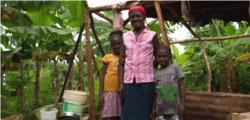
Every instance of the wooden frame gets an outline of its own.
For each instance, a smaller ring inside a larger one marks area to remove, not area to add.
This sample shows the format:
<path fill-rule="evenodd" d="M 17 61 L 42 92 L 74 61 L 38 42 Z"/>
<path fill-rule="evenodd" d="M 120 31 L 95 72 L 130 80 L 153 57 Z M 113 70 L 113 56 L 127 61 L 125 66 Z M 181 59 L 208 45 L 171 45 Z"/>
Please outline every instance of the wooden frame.
<path fill-rule="evenodd" d="M 100 69 L 98 68 L 94 55 L 93 51 L 91 48 L 90 44 L 89 23 L 89 17 L 91 21 L 91 24 L 90 24 L 97 42 L 103 56 L 105 55 L 103 48 L 94 28 L 94 23 L 92 15 L 92 13 L 94 13 L 108 21 L 112 24 L 113 24 L 113 20 L 99 12 L 101 11 L 105 11 L 112 10 L 112 5 L 101 6 L 93 8 L 88 6 L 87 1 L 84 1 L 84 2 L 86 6 L 85 14 L 85 18 L 84 20 L 79 34 L 82 34 L 84 26 L 85 24 L 86 30 L 86 37 L 87 51 L 88 73 L 89 84 L 90 98 L 90 119 L 93 120 L 95 119 L 95 106 L 94 89 L 93 76 L 92 63 L 91 58 L 92 58 L 99 77 L 101 77 Z M 160 3 L 166 4 L 170 3 L 179 2 L 177 1 L 155 1 L 153 5 L 148 5 L 142 6 L 146 8 L 150 7 L 155 6 L 160 25 L 161 30 L 164 44 L 170 47 L 170 44 L 182 43 L 191 42 L 200 42 L 203 54 L 206 61 L 206 65 L 208 70 L 208 76 L 207 91 L 211 93 L 211 71 L 209 61 L 205 51 L 203 41 L 209 41 L 228 40 L 232 39 L 250 37 L 250 34 L 222 37 L 206 38 L 202 38 L 194 32 L 190 26 L 185 22 L 183 20 L 178 14 L 173 6 L 163 5 L 162 6 L 171 11 L 177 19 L 181 21 L 181 22 L 196 38 L 184 39 L 182 40 L 168 41 L 167 34 L 164 26 L 164 22 L 161 10 Z M 203 11 L 214 10 L 231 9 L 247 7 L 250 5 L 245 5 L 243 6 L 236 6 L 232 8 L 221 7 L 221 8 L 206 7 L 197 9 L 193 9 L 194 6 L 192 6 L 191 11 L 202 11 L 202 12 L 207 18 L 211 19 L 212 18 Z M 117 9 L 120 10 L 126 10 L 133 6 L 145 4 L 145 1 L 136 1 L 132 2 L 132 0 L 129 4 L 123 5 L 118 5 Z M 60 102 L 64 92 L 65 84 L 67 81 L 69 72 L 72 65 L 73 64 L 71 63 L 70 63 L 68 71 L 61 94 L 60 98 Z M 81 35 L 79 35 L 73 54 L 72 62 L 73 62 L 74 56 L 76 52 L 79 42 L 80 39 L 81 41 Z M 129 22 L 128 18 L 124 23 L 123 25 L 126 30 L 132 30 L 131 28 L 124 26 Z M 250 11 L 250 7 L 249 6 L 249 11 Z M 249 13 L 250 16 L 250 12 Z"/>

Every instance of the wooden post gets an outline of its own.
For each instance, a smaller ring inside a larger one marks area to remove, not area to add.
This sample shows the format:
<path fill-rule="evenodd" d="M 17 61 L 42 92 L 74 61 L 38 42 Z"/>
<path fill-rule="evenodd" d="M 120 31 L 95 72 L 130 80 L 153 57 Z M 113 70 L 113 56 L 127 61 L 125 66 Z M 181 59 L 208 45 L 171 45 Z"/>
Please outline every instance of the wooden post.
<path fill-rule="evenodd" d="M 170 45 L 167 34 L 165 27 L 163 18 L 161 9 L 159 1 L 154 1 L 154 3 L 157 14 L 159 22 L 162 35 L 163 40 L 163 44 L 169 47 L 170 49 Z M 171 58 L 169 62 L 172 63 L 173 63 L 172 59 L 172 55 L 171 53 Z"/>
<path fill-rule="evenodd" d="M 99 77 L 100 80 L 101 78 L 101 73 L 96 61 L 94 53 L 91 47 L 91 53 L 92 59 L 94 63 L 94 65 Z"/>
<path fill-rule="evenodd" d="M 90 36 L 89 27 L 89 13 L 88 9 L 89 9 L 88 7 L 85 11 L 85 16 L 86 20 L 85 18 L 86 32 L 86 37 L 87 53 L 87 59 L 88 71 L 89 87 L 90 104 L 90 113 L 89 120 L 95 120 L 95 103 L 94 88 L 93 73 L 92 67 L 91 54 Z"/>
<path fill-rule="evenodd" d="M 191 27 L 185 22 L 183 21 L 182 23 L 193 35 L 199 39 L 201 46 L 201 47 L 203 54 L 206 64 L 206 65 L 208 72 L 208 76 L 207 87 L 207 91 L 210 92 L 211 92 L 211 75 L 212 77 L 211 70 L 209 60 L 206 53 L 204 46 L 203 41 L 201 41 L 201 37 L 193 31 Z"/>
<path fill-rule="evenodd" d="M 162 35 L 164 45 L 168 46 L 169 47 L 170 47 L 170 43 L 169 43 L 166 30 L 164 24 L 164 22 L 161 9 L 159 2 L 160 1 L 154 1 L 155 6 L 158 18 L 159 22 Z"/>
<path fill-rule="evenodd" d="M 90 23 L 91 27 L 91 28 L 95 37 L 99 48 L 103 56 L 105 56 L 105 52 L 102 46 L 97 34 L 94 26 L 94 21 L 92 15 L 92 13 L 89 14 L 89 15 L 91 22 L 90 20 L 91 24 Z"/>

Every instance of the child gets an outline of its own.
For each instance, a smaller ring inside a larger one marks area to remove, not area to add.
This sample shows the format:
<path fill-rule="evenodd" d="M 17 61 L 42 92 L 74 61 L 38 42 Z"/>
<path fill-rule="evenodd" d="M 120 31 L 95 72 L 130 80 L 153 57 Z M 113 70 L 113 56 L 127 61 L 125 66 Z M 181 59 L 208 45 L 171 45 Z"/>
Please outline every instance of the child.
<path fill-rule="evenodd" d="M 103 109 L 101 117 L 104 118 L 106 119 L 104 120 L 119 120 L 121 113 L 121 100 L 119 96 L 117 91 L 119 87 L 118 72 L 118 66 L 119 58 L 120 46 L 123 32 L 121 31 L 114 31 L 109 34 L 110 38 L 110 45 L 112 49 L 115 52 L 112 54 L 106 54 L 102 60 L 103 61 L 102 76 L 100 81 L 99 92 L 99 104 Z"/>
<path fill-rule="evenodd" d="M 160 69 L 155 71 L 154 73 L 155 79 L 155 83 L 156 87 L 155 90 L 154 101 L 151 113 L 151 119 L 162 120 L 182 120 L 183 113 L 185 110 L 185 90 L 183 82 L 184 75 L 183 74 L 180 67 L 178 65 L 170 64 L 169 61 L 171 58 L 171 49 L 165 45 L 161 45 L 157 50 L 156 57 L 156 61 L 160 64 L 161 68 Z M 155 115 L 156 112 L 156 117 Z"/>

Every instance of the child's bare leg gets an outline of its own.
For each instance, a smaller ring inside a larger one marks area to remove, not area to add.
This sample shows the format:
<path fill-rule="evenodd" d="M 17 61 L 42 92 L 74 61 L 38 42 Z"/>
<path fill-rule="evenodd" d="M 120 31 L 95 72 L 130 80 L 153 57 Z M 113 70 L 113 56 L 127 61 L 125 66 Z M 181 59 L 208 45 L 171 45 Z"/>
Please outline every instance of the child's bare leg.
<path fill-rule="evenodd" d="M 106 118 L 104 119 L 106 120 L 120 120 L 120 117 L 108 117 Z"/>

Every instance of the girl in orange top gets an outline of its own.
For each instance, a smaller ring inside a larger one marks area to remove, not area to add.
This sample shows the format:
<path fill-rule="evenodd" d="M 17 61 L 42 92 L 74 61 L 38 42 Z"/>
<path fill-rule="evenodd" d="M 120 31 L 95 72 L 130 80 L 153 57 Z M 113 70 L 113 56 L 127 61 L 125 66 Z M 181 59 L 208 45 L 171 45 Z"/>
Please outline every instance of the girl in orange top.
<path fill-rule="evenodd" d="M 120 119 L 121 111 L 121 99 L 118 94 L 119 83 L 118 76 L 118 69 L 119 57 L 120 45 L 122 40 L 122 36 L 123 32 L 121 31 L 114 31 L 110 33 L 110 45 L 114 53 L 105 55 L 102 60 L 103 61 L 102 76 L 100 81 L 99 92 L 99 104 L 103 109 L 101 117 L 104 118 L 106 119 L 104 120 L 118 120 Z"/>

